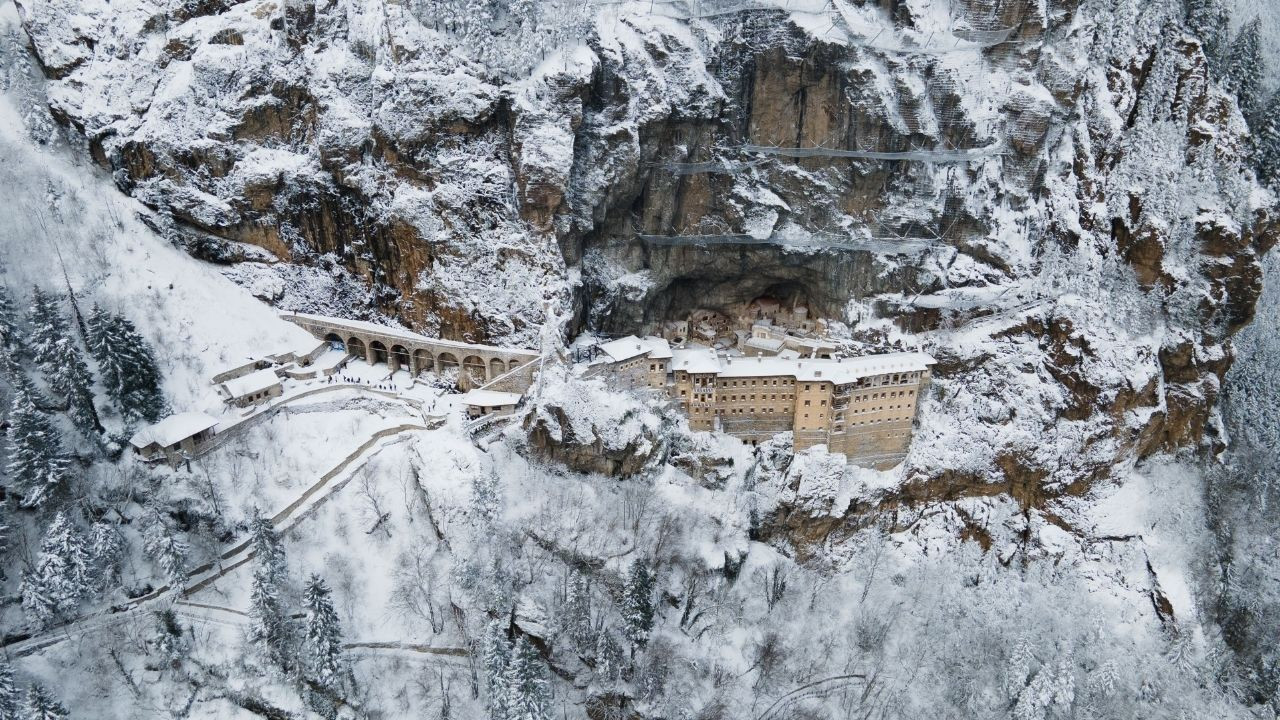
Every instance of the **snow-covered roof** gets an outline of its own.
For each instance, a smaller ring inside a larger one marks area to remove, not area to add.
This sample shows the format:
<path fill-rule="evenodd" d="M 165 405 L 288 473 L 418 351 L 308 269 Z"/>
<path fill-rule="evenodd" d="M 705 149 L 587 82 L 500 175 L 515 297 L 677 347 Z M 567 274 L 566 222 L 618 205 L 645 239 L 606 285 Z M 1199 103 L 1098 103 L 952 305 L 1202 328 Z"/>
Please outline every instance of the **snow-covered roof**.
<path fill-rule="evenodd" d="M 793 343 L 805 348 L 820 349 L 827 349 L 834 350 L 837 346 L 836 342 L 817 338 L 808 338 L 804 337 L 790 336 L 789 340 Z"/>
<path fill-rule="evenodd" d="M 670 345 L 667 340 L 659 337 L 648 336 L 644 338 L 631 335 L 626 337 L 600 344 L 599 349 L 608 357 L 611 362 L 620 362 L 644 355 L 656 359 L 663 359 L 672 357 Z"/>
<path fill-rule="evenodd" d="M 800 381 L 828 381 L 838 384 L 852 382 L 864 377 L 892 373 L 924 371 L 935 362 L 934 358 L 923 352 L 884 353 L 853 358 L 822 359 L 775 357 L 752 357 L 722 358 L 708 348 L 676 349 L 672 369 L 695 373 L 713 373 L 723 377 L 748 377 L 791 376 Z"/>
<path fill-rule="evenodd" d="M 167 447 L 217 425 L 218 420 L 202 412 L 184 412 L 171 415 L 152 425 L 141 430 L 132 436 L 129 443 L 136 448 L 144 448 L 152 444 Z"/>
<path fill-rule="evenodd" d="M 693 373 L 719 373 L 721 363 L 714 350 L 704 347 L 695 348 L 684 348 L 673 350 L 673 356 L 672 369 Z"/>
<path fill-rule="evenodd" d="M 801 381 L 828 381 L 838 384 L 852 382 L 864 377 L 883 374 L 925 370 L 936 361 L 926 353 L 908 352 L 869 355 L 855 358 L 815 359 L 810 358 L 792 359 L 768 357 L 725 359 L 719 374 L 724 377 L 792 376 Z"/>
<path fill-rule="evenodd" d="M 238 398 L 265 390 L 281 382 L 273 369 L 263 369 L 243 376 L 226 381 L 222 385 L 231 398 Z"/>
<path fill-rule="evenodd" d="M 461 396 L 460 401 L 464 404 L 477 407 L 497 407 L 518 404 L 522 396 L 518 393 L 482 390 L 475 389 L 469 391 Z"/>
<path fill-rule="evenodd" d="M 784 345 L 784 340 L 777 338 L 749 337 L 745 344 L 749 347 L 775 352 L 780 351 Z"/>
<path fill-rule="evenodd" d="M 320 370 L 324 370 L 334 368 L 342 364 L 347 358 L 347 353 L 343 351 L 333 350 L 328 350 L 315 359 L 309 367 Z"/>

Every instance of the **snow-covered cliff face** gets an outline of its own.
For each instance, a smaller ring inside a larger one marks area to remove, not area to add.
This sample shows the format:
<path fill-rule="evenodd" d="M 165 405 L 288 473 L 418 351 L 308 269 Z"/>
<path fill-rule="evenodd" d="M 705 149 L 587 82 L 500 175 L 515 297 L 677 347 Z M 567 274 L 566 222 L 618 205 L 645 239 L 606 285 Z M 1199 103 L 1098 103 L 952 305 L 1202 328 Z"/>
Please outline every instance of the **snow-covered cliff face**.
<path fill-rule="evenodd" d="M 1124 463 L 1156 452 L 1215 443 L 1214 409 L 1232 333 L 1250 319 L 1261 284 L 1257 255 L 1274 241 L 1267 196 L 1255 188 L 1243 162 L 1246 129 L 1231 100 L 1212 84 L 1196 42 L 1180 30 L 1181 4 L 1175 0 L 987 3 L 847 2 L 735 3 L 626 3 L 601 6 L 586 43 L 552 52 L 528 74 L 512 79 L 500 59 L 445 31 L 428 7 L 387 2 L 104 2 L 21 0 L 23 22 L 50 78 L 49 100 L 56 116 L 84 130 L 97 161 L 113 169 L 120 187 L 173 217 L 171 231 L 195 252 L 229 261 L 256 257 L 237 242 L 260 246 L 288 263 L 245 263 L 233 273 L 272 289 L 284 306 L 304 305 L 348 270 L 372 284 L 371 305 L 428 332 L 517 343 L 532 343 L 548 301 L 574 308 L 573 328 L 636 331 L 691 307 L 723 308 L 770 291 L 805 297 L 820 315 L 841 316 L 906 343 L 926 345 L 942 360 L 903 484 L 879 499 L 882 506 L 1009 493 L 1028 508 L 1083 490 Z M 897 158 L 790 157 L 754 146 L 905 153 Z"/>

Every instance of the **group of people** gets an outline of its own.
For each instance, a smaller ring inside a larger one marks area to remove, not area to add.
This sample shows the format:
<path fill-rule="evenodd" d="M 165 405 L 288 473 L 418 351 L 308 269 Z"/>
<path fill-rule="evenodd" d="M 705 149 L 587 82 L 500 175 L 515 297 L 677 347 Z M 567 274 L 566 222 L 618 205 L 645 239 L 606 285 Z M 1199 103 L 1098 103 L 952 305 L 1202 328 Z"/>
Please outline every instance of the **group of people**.
<path fill-rule="evenodd" d="M 373 388 L 382 390 L 393 391 L 398 389 L 394 384 L 388 383 L 373 383 L 366 379 L 342 375 L 340 378 L 341 381 L 354 384 L 369 385 Z M 337 376 L 329 375 L 326 381 L 327 384 L 334 384 Z"/>

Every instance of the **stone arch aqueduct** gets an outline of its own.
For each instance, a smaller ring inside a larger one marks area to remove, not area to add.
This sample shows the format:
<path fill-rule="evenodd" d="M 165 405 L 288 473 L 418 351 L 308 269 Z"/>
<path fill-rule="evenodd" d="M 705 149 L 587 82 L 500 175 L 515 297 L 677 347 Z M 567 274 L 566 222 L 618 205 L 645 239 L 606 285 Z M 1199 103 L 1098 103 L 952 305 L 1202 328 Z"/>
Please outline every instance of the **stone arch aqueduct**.
<path fill-rule="evenodd" d="M 342 344 L 348 353 L 372 363 L 386 363 L 393 372 L 404 368 L 414 375 L 423 372 L 457 370 L 460 383 L 466 386 L 479 386 L 539 358 L 537 351 L 474 344 L 429 337 L 408 331 L 373 323 L 298 313 L 285 313 L 281 317 L 298 325 L 318 338 Z"/>

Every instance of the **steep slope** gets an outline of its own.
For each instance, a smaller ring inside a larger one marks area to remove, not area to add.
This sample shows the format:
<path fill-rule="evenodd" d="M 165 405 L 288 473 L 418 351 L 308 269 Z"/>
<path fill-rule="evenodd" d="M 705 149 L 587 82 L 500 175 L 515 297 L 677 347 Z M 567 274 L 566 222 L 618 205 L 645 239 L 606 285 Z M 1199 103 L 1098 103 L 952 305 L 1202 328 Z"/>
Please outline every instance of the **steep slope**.
<path fill-rule="evenodd" d="M 4 70 L 0 112 L 0 178 L 6 199 L 0 211 L 0 261 L 5 285 L 22 300 L 33 285 L 60 292 L 75 291 L 85 313 L 94 302 L 125 313 L 158 351 L 166 378 L 165 390 L 175 408 L 188 409 L 193 399 L 206 397 L 212 372 L 279 349 L 315 343 L 307 333 L 277 317 L 274 311 L 221 275 L 216 267 L 197 261 L 151 229 L 152 213 L 138 202 L 118 194 L 109 176 L 87 160 L 73 135 L 69 145 L 43 107 L 43 82 L 23 45 L 14 5 L 0 4 L 0 66 Z"/>
<path fill-rule="evenodd" d="M 687 5 L 644 3 L 603 11 L 591 41 L 510 77 L 399 5 L 24 3 L 24 24 L 48 73 L 52 112 L 86 131 L 88 147 L 65 147 L 38 102 L 44 84 L 8 53 L 6 85 L 0 180 L 9 203 L 6 278 L 14 286 L 61 275 L 34 214 L 53 211 L 71 283 L 130 310 L 166 358 L 175 405 L 192 396 L 211 364 L 254 352 L 286 332 L 268 309 L 166 240 L 226 263 L 225 273 L 290 307 L 318 303 L 349 313 L 393 312 L 425 330 L 529 343 L 548 301 L 575 310 L 579 328 L 637 330 L 693 305 L 715 309 L 766 291 L 795 293 L 869 337 L 926 346 L 942 359 L 910 459 L 891 474 L 860 470 L 819 451 L 791 460 L 782 442 L 753 451 L 727 438 L 692 433 L 670 409 L 555 369 L 512 432 L 476 440 L 451 427 L 407 435 L 285 536 L 292 579 L 320 571 L 332 582 L 357 683 L 346 710 L 384 717 L 482 717 L 494 691 L 481 640 L 491 627 L 536 644 L 557 714 L 595 718 L 1252 717 L 1248 704 L 1267 701 L 1265 681 L 1242 701 L 1215 621 L 1269 607 L 1246 592 L 1206 608 L 1223 573 L 1204 569 L 1218 536 L 1198 478 L 1160 453 L 1220 449 L 1217 398 L 1234 334 L 1252 315 L 1262 279 L 1257 257 L 1271 244 L 1267 196 L 1254 188 L 1241 156 L 1245 130 L 1229 99 L 1207 80 L 1195 43 L 1177 29 L 1178 2 L 1010 3 L 994 18 L 964 4 L 953 17 L 928 2 L 795 7 L 687 20 Z M 253 565 L 230 571 L 175 614 L 87 630 L 18 662 L 21 678 L 48 681 L 80 714 L 281 717 L 308 712 L 305 698 L 245 641 Z M 321 408 L 197 465 L 197 472 L 130 476 L 184 515 L 205 514 L 204 480 L 230 502 L 222 532 L 264 501 L 287 502 L 363 431 L 403 420 L 378 408 Z M 654 622 L 640 641 L 625 591 L 634 560 L 652 563 Z M 912 154 L 898 158 L 780 157 L 742 147 L 780 145 Z M 118 197 L 82 158 L 91 155 L 153 213 Z M 1269 630 L 1260 622 L 1225 640 L 1246 655 Z M 193 532 L 198 560 L 215 558 L 225 538 Z M 978 157 L 929 163 L 915 155 L 959 148 Z M 1269 536 L 1265 529 L 1236 538 L 1244 555 Z M 627 481 L 567 468 L 634 471 Z M 134 546 L 132 559 L 145 579 L 153 563 Z M 109 505 L 137 517 L 130 491 Z M 372 282 L 368 298 L 340 268 Z M 1265 564 L 1246 570 L 1267 589 Z"/>
<path fill-rule="evenodd" d="M 450 34 L 430 7 L 374 3 L 103 4 L 23 0 L 24 25 L 49 76 L 54 116 L 82 129 L 98 162 L 111 168 L 120 186 L 173 220 L 170 230 L 197 254 L 233 261 L 250 242 L 289 262 L 232 271 L 242 278 L 300 273 L 298 263 L 345 267 L 371 283 L 373 304 L 428 332 L 529 344 L 549 302 L 574 307 L 571 330 L 640 331 L 695 307 L 716 310 L 771 292 L 803 298 L 820 314 L 848 320 L 856 331 L 929 347 L 943 361 L 903 487 L 887 504 L 1008 491 L 1030 508 L 1064 493 L 1080 493 L 1119 464 L 1163 450 L 1214 444 L 1213 411 L 1233 332 L 1250 319 L 1260 286 L 1257 256 L 1275 240 L 1265 195 L 1256 190 L 1243 160 L 1246 130 L 1231 100 L 1208 78 L 1197 43 L 1181 31 L 1177 2 L 946 4 L 923 0 L 887 4 L 720 5 L 627 3 L 602 7 L 584 45 L 565 47 L 512 81 L 496 61 Z M 281 305 L 294 308 L 317 300 L 294 292 Z"/>

